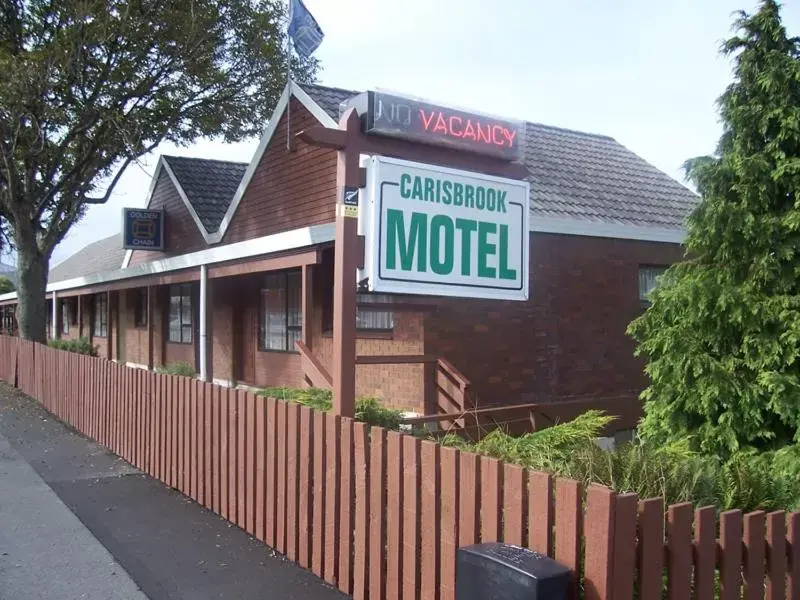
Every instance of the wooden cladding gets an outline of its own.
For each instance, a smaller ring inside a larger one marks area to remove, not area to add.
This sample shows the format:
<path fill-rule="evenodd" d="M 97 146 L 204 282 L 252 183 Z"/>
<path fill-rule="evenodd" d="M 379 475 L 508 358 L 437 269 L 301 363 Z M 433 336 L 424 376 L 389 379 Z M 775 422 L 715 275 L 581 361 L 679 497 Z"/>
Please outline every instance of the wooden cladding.
<path fill-rule="evenodd" d="M 0 378 L 40 401 L 51 412 L 142 470 L 197 501 L 356 599 L 454 599 L 456 548 L 482 541 L 505 541 L 548 554 L 572 569 L 571 597 L 592 600 L 672 599 L 755 598 L 800 600 L 800 513 L 727 511 L 718 516 L 714 508 L 681 504 L 665 507 L 662 499 L 641 500 L 594 484 L 585 490 L 575 481 L 553 477 L 402 434 L 284 402 L 183 377 L 157 374 L 12 338 L 0 336 Z"/>

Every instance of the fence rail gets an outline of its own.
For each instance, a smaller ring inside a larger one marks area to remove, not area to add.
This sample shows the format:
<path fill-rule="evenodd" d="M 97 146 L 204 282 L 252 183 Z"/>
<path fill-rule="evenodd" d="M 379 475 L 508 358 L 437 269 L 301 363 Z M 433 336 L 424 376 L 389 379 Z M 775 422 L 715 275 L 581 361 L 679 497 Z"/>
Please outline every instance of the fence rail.
<path fill-rule="evenodd" d="M 665 592 L 670 599 L 756 598 L 800 600 L 800 514 L 728 511 L 718 515 L 716 509 L 682 504 L 665 508 L 662 499 L 638 500 L 634 494 L 619 494 L 598 485 L 584 491 L 577 482 L 553 477 L 402 434 L 284 402 L 187 378 L 148 372 L 7 337 L 0 337 L 0 377 L 39 401 L 55 415 L 141 469 L 207 507 L 356 599 L 454 599 L 456 548 L 481 541 L 506 541 L 550 555 L 573 569 L 572 596 L 596 600 L 660 600 Z"/>

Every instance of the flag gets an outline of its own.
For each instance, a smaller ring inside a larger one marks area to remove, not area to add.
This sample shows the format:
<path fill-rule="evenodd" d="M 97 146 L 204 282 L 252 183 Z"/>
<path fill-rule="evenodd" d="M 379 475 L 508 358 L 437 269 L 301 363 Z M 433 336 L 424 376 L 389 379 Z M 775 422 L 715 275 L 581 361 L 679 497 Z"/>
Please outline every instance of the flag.
<path fill-rule="evenodd" d="M 290 0 L 290 20 L 288 29 L 288 33 L 294 45 L 295 49 L 300 56 L 307 58 L 319 47 L 324 37 L 322 30 L 314 18 L 305 6 L 301 0 Z"/>

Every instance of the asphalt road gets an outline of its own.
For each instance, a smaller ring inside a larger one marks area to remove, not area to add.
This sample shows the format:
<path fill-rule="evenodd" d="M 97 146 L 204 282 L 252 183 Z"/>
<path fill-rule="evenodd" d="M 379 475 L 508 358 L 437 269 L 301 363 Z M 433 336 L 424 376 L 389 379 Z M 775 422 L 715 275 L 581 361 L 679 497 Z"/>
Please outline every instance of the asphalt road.
<path fill-rule="evenodd" d="M 33 400 L 0 383 L 0 600 L 70 599 L 109 600 L 142 598 L 206 600 L 214 598 L 304 600 L 340 600 L 347 597 L 304 570 L 276 554 L 252 537 L 186 497 L 141 472 L 57 420 Z"/>

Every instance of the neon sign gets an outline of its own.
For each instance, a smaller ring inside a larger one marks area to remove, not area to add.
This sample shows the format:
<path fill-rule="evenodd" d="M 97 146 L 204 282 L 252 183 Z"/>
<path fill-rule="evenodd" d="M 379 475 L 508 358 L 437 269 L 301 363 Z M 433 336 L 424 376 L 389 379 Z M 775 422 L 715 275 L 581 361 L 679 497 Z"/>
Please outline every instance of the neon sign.
<path fill-rule="evenodd" d="M 380 92 L 368 92 L 366 116 L 365 133 L 406 139 L 429 144 L 445 146 L 460 150 L 489 155 L 508 160 L 516 160 L 522 158 L 523 135 L 521 123 L 467 112 Z"/>

